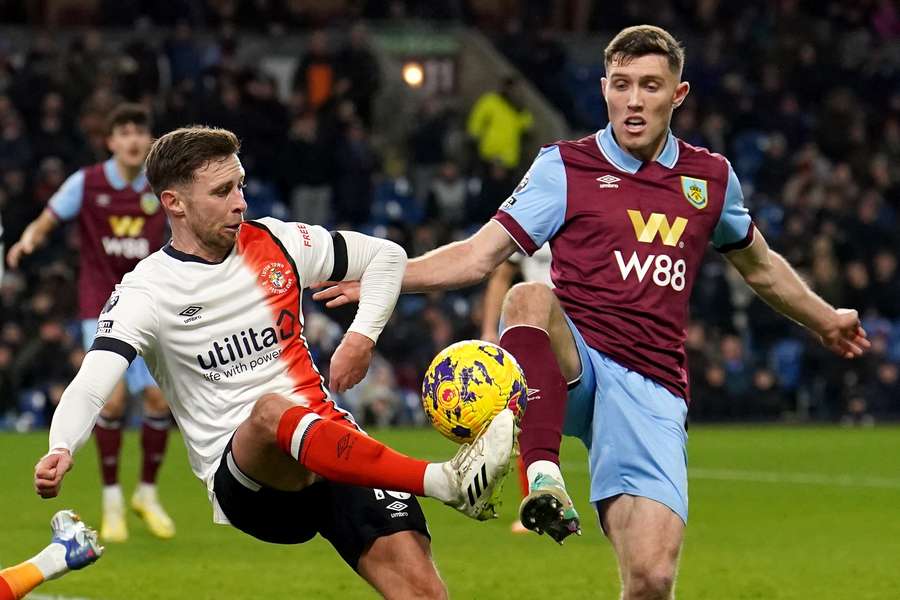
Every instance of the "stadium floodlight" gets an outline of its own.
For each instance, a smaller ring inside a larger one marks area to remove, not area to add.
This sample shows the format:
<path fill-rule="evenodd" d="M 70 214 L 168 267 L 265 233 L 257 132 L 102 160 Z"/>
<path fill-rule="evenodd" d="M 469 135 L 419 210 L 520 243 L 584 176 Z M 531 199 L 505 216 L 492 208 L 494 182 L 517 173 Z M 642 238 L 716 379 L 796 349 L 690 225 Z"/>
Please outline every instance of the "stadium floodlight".
<path fill-rule="evenodd" d="M 403 79 L 407 85 L 414 88 L 418 88 L 423 85 L 425 77 L 424 68 L 419 62 L 411 61 L 404 64 L 402 68 L 402 73 Z"/>

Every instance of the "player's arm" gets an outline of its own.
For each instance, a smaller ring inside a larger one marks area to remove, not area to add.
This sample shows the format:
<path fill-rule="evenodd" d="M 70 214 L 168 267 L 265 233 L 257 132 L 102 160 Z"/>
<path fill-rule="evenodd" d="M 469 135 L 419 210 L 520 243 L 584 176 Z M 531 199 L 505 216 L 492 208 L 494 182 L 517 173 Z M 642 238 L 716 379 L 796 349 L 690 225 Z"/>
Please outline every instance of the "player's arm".
<path fill-rule="evenodd" d="M 7 255 L 8 264 L 13 268 L 17 268 L 23 256 L 31 254 L 44 244 L 48 236 L 59 224 L 61 220 L 68 220 L 74 218 L 80 210 L 83 196 L 84 178 L 84 172 L 79 170 L 67 178 L 60 188 L 48 201 L 48 205 L 36 219 L 26 227 L 21 237 L 10 249 Z"/>
<path fill-rule="evenodd" d="M 11 247 L 7 255 L 7 262 L 11 268 L 17 268 L 23 256 L 32 254 L 36 250 L 44 244 L 48 236 L 58 225 L 59 221 L 53 212 L 48 209 L 44 209 L 38 217 L 27 226 L 19 240 Z"/>
<path fill-rule="evenodd" d="M 312 283 L 324 280 L 337 281 L 357 281 L 359 305 L 354 319 L 331 359 L 329 386 L 333 391 L 342 392 L 359 382 L 365 375 L 372 358 L 375 344 L 390 317 L 400 292 L 400 287 L 408 257 L 402 247 L 390 241 L 350 231 L 337 231 L 330 234 L 321 227 L 311 227 L 301 224 L 289 224 L 286 230 L 283 224 L 272 220 L 265 222 L 282 231 L 292 253 L 296 255 L 304 288 Z"/>
<path fill-rule="evenodd" d="M 496 221 L 491 220 L 472 236 L 465 240 L 451 243 L 431 251 L 409 262 L 402 284 L 402 291 L 406 293 L 415 292 L 426 292 L 453 289 L 470 286 L 481 282 L 499 265 L 511 256 L 517 249 L 515 242 Z"/>
<path fill-rule="evenodd" d="M 469 286 L 481 282 L 498 265 L 507 259 L 517 248 L 514 242 L 498 223 L 492 220 L 468 239 L 451 243 L 431 251 L 418 258 L 409 261 L 402 282 L 401 292 L 406 293 L 438 291 Z M 325 301 L 328 308 L 335 308 L 357 301 L 359 297 L 359 285 L 350 279 L 344 282 L 325 281 L 316 286 L 329 286 L 313 295 L 314 300 Z"/>
<path fill-rule="evenodd" d="M 49 452 L 36 464 L 34 479 L 35 490 L 42 498 L 53 498 L 59 493 L 63 477 L 73 464 L 72 456 L 88 439 L 101 409 L 128 367 L 128 360 L 116 352 L 101 350 L 93 350 L 88 352 L 76 376 L 64 392 L 54 414 L 50 430 Z"/>
<path fill-rule="evenodd" d="M 511 286 L 518 269 L 511 261 L 507 260 L 500 264 L 489 277 L 483 297 L 483 313 L 481 339 L 496 343 L 499 335 L 498 330 L 503 300 Z"/>
<path fill-rule="evenodd" d="M 837 354 L 846 358 L 853 358 L 862 354 L 870 345 L 860 321 L 856 310 L 836 309 L 815 293 L 780 254 L 770 249 L 762 234 L 756 231 L 750 244 L 744 248 L 727 252 L 725 256 L 756 294 L 777 311 L 807 328 L 818 335 L 822 344 Z"/>

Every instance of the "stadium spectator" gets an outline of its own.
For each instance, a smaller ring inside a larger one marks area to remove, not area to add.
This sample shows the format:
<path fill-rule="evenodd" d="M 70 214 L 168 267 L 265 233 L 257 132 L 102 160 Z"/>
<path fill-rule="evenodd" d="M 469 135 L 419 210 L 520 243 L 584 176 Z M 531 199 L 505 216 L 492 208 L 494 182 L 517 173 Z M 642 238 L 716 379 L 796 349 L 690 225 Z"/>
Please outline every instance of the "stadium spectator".
<path fill-rule="evenodd" d="M 369 35 L 366 26 L 361 23 L 356 23 L 350 29 L 349 38 L 344 46 L 338 51 L 336 63 L 336 78 L 346 80 L 347 86 L 346 97 L 354 103 L 356 111 L 366 128 L 371 130 L 372 124 L 372 107 L 375 96 L 380 86 L 380 70 L 376 59 L 369 47 Z"/>
<path fill-rule="evenodd" d="M 306 53 L 301 59 L 293 76 L 293 88 L 304 93 L 308 107 L 314 110 L 320 107 L 331 98 L 336 78 L 336 64 L 330 49 L 330 40 L 327 32 L 323 30 L 316 30 L 310 35 Z"/>
<path fill-rule="evenodd" d="M 527 108 L 523 108 L 518 97 L 520 81 L 515 77 L 509 76 L 503 80 L 499 90 L 486 92 L 477 99 L 469 114 L 467 122 L 467 133 L 476 144 L 478 157 L 485 167 L 496 160 L 508 168 L 515 170 L 520 165 L 522 138 L 532 128 L 533 116 Z M 485 171 L 484 167 L 479 171 Z"/>
<path fill-rule="evenodd" d="M 328 224 L 333 222 L 332 200 L 334 192 L 335 167 L 330 145 L 320 130 L 318 115 L 310 111 L 294 117 L 283 148 L 279 155 L 282 193 L 290 202 L 292 218 L 298 222 L 321 223 Z"/>

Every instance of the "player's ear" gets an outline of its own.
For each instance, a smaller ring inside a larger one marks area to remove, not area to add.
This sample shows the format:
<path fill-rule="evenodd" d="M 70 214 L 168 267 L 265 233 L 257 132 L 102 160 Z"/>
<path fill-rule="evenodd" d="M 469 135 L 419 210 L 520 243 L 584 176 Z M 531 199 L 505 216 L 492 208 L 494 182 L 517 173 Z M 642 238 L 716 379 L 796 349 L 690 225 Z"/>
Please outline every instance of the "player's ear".
<path fill-rule="evenodd" d="M 601 92 L 604 97 L 606 97 L 606 92 L 608 83 L 608 79 L 606 77 L 602 77 L 600 81 Z"/>
<path fill-rule="evenodd" d="M 160 201 L 168 213 L 173 216 L 183 216 L 185 212 L 184 201 L 183 195 L 175 190 L 168 189 L 161 192 L 160 197 Z"/>
<path fill-rule="evenodd" d="M 673 106 L 676 108 L 680 106 L 684 101 L 688 94 L 690 90 L 690 84 L 686 81 L 681 81 L 676 87 L 675 92 L 673 96 Z"/>

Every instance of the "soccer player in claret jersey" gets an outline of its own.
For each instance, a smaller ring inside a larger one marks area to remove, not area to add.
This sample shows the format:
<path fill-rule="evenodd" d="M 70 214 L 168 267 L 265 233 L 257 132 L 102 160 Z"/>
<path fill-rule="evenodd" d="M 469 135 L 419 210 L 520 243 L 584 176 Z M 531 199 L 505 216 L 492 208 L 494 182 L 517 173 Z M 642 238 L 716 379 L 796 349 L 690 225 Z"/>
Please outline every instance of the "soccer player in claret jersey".
<path fill-rule="evenodd" d="M 20 240 L 9 249 L 8 260 L 12 267 L 17 267 L 23 256 L 35 252 L 60 223 L 77 218 L 80 237 L 79 308 L 85 350 L 90 348 L 97 330 L 98 318 L 111 307 L 104 305 L 116 284 L 144 258 L 163 245 L 166 226 L 165 216 L 144 175 L 144 160 L 152 142 L 149 111 L 140 104 L 123 104 L 115 108 L 108 118 L 107 145 L 113 156 L 109 160 L 79 170 L 68 178 L 52 198 L 40 216 L 26 228 Z M 141 438 L 143 455 L 141 481 L 131 499 L 132 507 L 145 520 L 152 534 L 165 539 L 175 535 L 174 523 L 158 501 L 156 483 L 159 468 L 165 454 L 171 417 L 163 395 L 139 357 L 127 371 L 102 412 L 94 429 L 103 484 L 101 538 L 109 543 L 127 540 L 124 499 L 118 480 L 118 467 L 127 394 L 143 394 L 143 420 Z"/>
<path fill-rule="evenodd" d="M 303 543 L 319 532 L 337 549 L 343 559 L 383 595 L 398 598 L 444 598 L 447 593 L 431 560 L 429 536 L 422 510 L 413 494 L 437 498 L 479 521 L 494 516 L 496 484 L 505 476 L 514 445 L 515 422 L 508 408 L 495 417 L 482 436 L 446 463 L 429 463 L 397 453 L 360 431 L 349 414 L 336 405 L 315 366 L 303 334 L 302 291 L 311 282 L 347 278 L 361 281 L 361 298 L 356 318 L 331 358 L 330 389 L 341 393 L 359 382 L 369 367 L 375 343 L 396 302 L 406 261 L 405 251 L 394 243 L 352 232 L 331 232 L 316 226 L 274 220 L 244 221 L 244 171 L 237 154 L 240 145 L 232 132 L 196 126 L 168 133 L 155 142 L 147 158 L 147 175 L 171 222 L 172 242 L 144 260 L 118 285 L 98 326 L 98 335 L 77 376 L 65 391 L 50 428 L 50 452 L 36 465 L 36 488 L 43 497 L 55 496 L 76 449 L 82 444 L 103 403 L 130 362 L 140 353 L 163 388 L 186 443 L 193 472 L 206 484 L 216 523 L 229 523 L 256 538 L 273 543 Z"/>
<path fill-rule="evenodd" d="M 601 80 L 610 126 L 580 140 L 558 142 L 541 149 L 527 175 L 491 221 L 468 240 L 448 245 L 409 262 L 403 284 L 403 291 L 437 290 L 477 283 L 517 249 L 530 255 L 547 241 L 551 242 L 553 290 L 537 282 L 515 285 L 504 300 L 501 346 L 512 352 L 524 369 L 531 398 L 523 419 L 520 442 L 531 490 L 519 509 L 522 523 L 559 541 L 581 528 L 560 472 L 558 456 L 561 432 L 580 437 L 589 449 L 591 500 L 617 556 L 625 598 L 666 598 L 671 596 L 688 508 L 685 422 L 688 397 L 687 367 L 684 346 L 689 296 L 708 243 L 719 250 L 757 294 L 779 312 L 810 329 L 827 348 L 848 359 L 860 355 L 870 346 L 855 310 L 834 309 L 809 289 L 783 258 L 769 248 L 744 207 L 739 181 L 726 158 L 676 139 L 669 130 L 672 113 L 688 95 L 689 84 L 681 80 L 684 49 L 667 31 L 653 26 L 635 26 L 619 32 L 605 49 L 606 76 Z M 315 294 L 333 307 L 354 300 L 358 291 L 353 284 L 339 284 Z"/>

